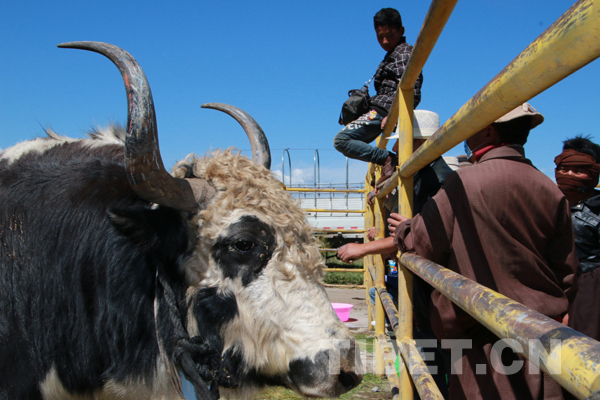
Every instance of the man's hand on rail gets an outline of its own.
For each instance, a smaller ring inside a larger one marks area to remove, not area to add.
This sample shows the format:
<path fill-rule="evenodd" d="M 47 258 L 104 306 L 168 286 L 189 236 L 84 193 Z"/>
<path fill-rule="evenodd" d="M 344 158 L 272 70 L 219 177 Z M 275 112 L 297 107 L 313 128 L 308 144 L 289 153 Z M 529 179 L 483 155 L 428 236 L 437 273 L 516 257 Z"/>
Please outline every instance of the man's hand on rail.
<path fill-rule="evenodd" d="M 373 205 L 375 197 L 378 191 L 377 187 L 374 187 L 372 191 L 367 194 L 367 202 L 369 205 Z"/>
<path fill-rule="evenodd" d="M 346 263 L 351 263 L 356 260 L 364 257 L 365 255 L 362 250 L 364 245 L 357 243 L 350 243 L 342 246 L 338 249 L 337 258 Z"/>
<path fill-rule="evenodd" d="M 367 202 L 369 205 L 373 205 L 374 204 L 374 200 L 376 192 L 374 191 L 370 191 L 367 195 Z"/>
<path fill-rule="evenodd" d="M 369 227 L 367 231 L 367 237 L 370 241 L 374 241 L 376 237 L 376 231 L 375 227 Z"/>
<path fill-rule="evenodd" d="M 387 221 L 389 224 L 388 229 L 389 227 L 390 235 L 394 237 L 395 231 L 396 229 L 399 224 L 407 220 L 408 220 L 408 218 L 403 216 L 396 213 L 391 213 Z"/>

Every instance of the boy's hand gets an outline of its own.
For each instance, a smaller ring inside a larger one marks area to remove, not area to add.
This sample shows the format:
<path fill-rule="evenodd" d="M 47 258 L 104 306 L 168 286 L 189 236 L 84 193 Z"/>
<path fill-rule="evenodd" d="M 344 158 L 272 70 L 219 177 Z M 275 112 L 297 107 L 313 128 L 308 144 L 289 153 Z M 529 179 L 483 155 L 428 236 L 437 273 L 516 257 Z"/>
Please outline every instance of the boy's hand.
<path fill-rule="evenodd" d="M 387 221 L 389 224 L 389 229 L 391 236 L 393 236 L 397 227 L 398 226 L 403 222 L 407 220 L 408 220 L 408 218 L 403 216 L 396 213 L 391 213 L 389 219 L 388 217 Z"/>

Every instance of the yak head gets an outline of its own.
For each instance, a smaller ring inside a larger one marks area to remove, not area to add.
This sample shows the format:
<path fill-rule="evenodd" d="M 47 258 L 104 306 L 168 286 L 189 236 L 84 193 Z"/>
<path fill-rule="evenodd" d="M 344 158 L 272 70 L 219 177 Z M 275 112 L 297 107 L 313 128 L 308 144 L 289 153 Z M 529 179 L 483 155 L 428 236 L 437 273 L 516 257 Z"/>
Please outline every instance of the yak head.
<path fill-rule="evenodd" d="M 180 211 L 189 225 L 190 249 L 182 256 L 181 267 L 186 278 L 188 312 L 184 324 L 191 337 L 216 336 L 222 349 L 221 358 L 237 383 L 236 388 L 222 391 L 233 398 L 248 397 L 257 388 L 270 384 L 285 385 L 307 396 L 336 397 L 358 385 L 362 376 L 362 368 L 355 343 L 349 331 L 336 315 L 329 302 L 322 282 L 323 263 L 315 238 L 302 210 L 270 171 L 270 153 L 265 135 L 251 116 L 236 108 L 221 104 L 204 105 L 229 113 L 244 127 L 252 146 L 252 161 L 231 149 L 199 158 L 192 155 L 176 165 L 171 175 L 165 170 L 159 152 L 155 112 L 149 85 L 143 72 L 133 57 L 118 47 L 98 42 L 71 42 L 58 46 L 95 51 L 109 58 L 121 71 L 129 100 L 125 145 L 125 162 L 130 186 L 141 197 L 159 207 L 169 207 Z"/>
<path fill-rule="evenodd" d="M 231 398 L 239 398 L 261 385 L 272 383 L 285 385 L 303 394 L 324 397 L 336 397 L 357 385 L 360 380 L 360 364 L 351 335 L 332 309 L 322 284 L 323 262 L 311 228 L 297 202 L 287 194 L 279 181 L 264 167 L 230 150 L 200 159 L 191 157 L 175 166 L 175 175 L 186 173 L 208 182 L 216 189 L 212 199 L 193 221 L 198 237 L 194 252 L 183 265 L 190 283 L 191 314 L 190 333 L 195 335 L 218 324 L 224 347 L 224 356 L 233 363 L 240 387 Z M 216 308 L 221 309 L 216 316 L 211 317 Z"/>

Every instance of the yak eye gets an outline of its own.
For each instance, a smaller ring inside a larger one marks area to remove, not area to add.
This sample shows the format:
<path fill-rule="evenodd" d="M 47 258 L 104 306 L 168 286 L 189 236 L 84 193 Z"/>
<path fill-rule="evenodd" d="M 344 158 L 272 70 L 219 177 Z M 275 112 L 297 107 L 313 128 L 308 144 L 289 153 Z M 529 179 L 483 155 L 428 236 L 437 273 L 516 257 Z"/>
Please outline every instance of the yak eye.
<path fill-rule="evenodd" d="M 255 245 L 256 244 L 252 241 L 248 240 L 239 240 L 234 243 L 234 245 L 235 249 L 242 252 L 246 252 L 252 249 Z"/>

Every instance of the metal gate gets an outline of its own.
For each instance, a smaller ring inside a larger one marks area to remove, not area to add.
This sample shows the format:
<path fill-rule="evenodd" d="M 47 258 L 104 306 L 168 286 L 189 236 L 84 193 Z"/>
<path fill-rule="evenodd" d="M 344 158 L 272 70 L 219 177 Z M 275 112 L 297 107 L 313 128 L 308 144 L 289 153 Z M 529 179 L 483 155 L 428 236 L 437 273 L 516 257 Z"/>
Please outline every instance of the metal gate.
<path fill-rule="evenodd" d="M 379 255 L 365 257 L 365 265 L 368 270 L 366 287 L 377 287 L 376 304 L 373 311 L 368 300 L 369 317 L 376 316 L 375 336 L 380 350 L 376 356 L 376 373 L 387 375 L 391 383 L 394 399 L 413 400 L 413 387 L 417 390 L 422 399 L 443 399 L 412 340 L 412 307 L 411 294 L 413 272 L 418 275 L 501 338 L 511 339 L 515 349 L 545 372 L 553 371 L 552 377 L 563 387 L 580 399 L 589 398 L 600 393 L 600 343 L 593 340 L 500 294 L 420 257 L 410 254 L 400 254 L 400 263 L 398 303 L 401 308 L 397 310 L 385 288 L 383 259 Z M 365 227 L 376 226 L 379 232 L 385 232 L 381 200 L 395 188 L 399 186 L 399 214 L 412 217 L 412 177 L 417 171 L 494 121 L 510 110 L 529 100 L 600 56 L 600 0 L 581 0 L 576 3 L 449 119 L 432 137 L 413 154 L 412 150 L 413 86 L 435 45 L 458 0 L 433 0 L 415 44 L 413 54 L 402 79 L 388 119 L 398 121 L 400 168 L 379 193 L 374 206 L 365 210 Z M 384 330 L 384 312 L 386 312 L 394 328 L 401 357 L 399 376 L 394 366 L 395 358 L 389 346 Z M 543 349 L 531 347 L 531 343 L 552 331 L 560 332 L 562 346 L 545 345 Z M 394 125 L 388 123 L 376 146 L 385 149 Z M 379 174 L 374 165 L 370 165 L 366 178 L 367 189 L 372 177 Z"/>

